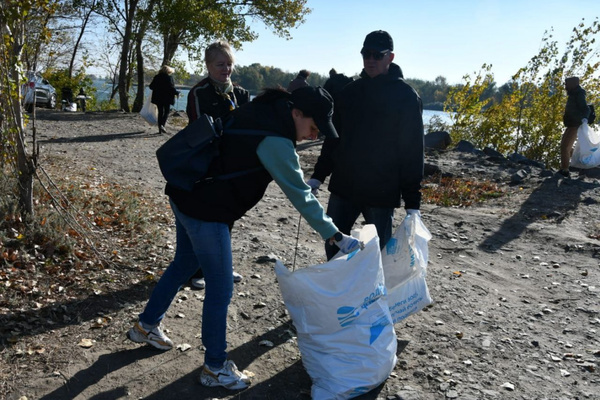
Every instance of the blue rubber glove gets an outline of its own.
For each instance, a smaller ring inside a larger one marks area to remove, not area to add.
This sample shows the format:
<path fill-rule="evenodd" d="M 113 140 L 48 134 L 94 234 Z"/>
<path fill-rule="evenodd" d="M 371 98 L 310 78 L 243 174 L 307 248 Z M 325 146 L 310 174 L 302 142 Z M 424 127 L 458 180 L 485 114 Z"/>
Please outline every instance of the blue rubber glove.
<path fill-rule="evenodd" d="M 344 254 L 348 254 L 360 248 L 362 249 L 365 246 L 359 241 L 357 239 L 342 233 L 342 239 L 338 241 L 333 238 L 331 240 Z"/>
<path fill-rule="evenodd" d="M 320 185 L 323 183 L 319 181 L 319 180 L 311 178 L 306 182 L 308 186 L 310 186 L 312 190 L 311 191 L 313 195 L 317 196 L 319 189 Z"/>

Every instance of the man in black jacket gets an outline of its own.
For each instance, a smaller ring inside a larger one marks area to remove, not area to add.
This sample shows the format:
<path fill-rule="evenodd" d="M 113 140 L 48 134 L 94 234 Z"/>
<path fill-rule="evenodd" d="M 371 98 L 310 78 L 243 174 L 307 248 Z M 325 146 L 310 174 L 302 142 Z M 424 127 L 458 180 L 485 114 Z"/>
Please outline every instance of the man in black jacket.
<path fill-rule="evenodd" d="M 402 199 L 407 213 L 419 213 L 424 162 L 424 134 L 422 116 L 422 102 L 416 92 L 404 81 L 400 67 L 394 63 L 393 40 L 386 31 L 373 31 L 366 36 L 361 52 L 364 68 L 358 79 L 344 87 L 335 106 L 335 113 L 339 113 L 338 139 L 326 139 L 323 146 L 313 174 L 307 182 L 315 193 L 327 176 L 331 175 L 328 188 L 331 193 L 327 213 L 342 232 L 349 234 L 360 214 L 364 216 L 366 223 L 375 224 L 382 249 L 391 238 L 394 209 L 399 207 Z M 332 258 L 338 251 L 335 245 L 325 244 L 327 257 Z"/>
<path fill-rule="evenodd" d="M 568 77 L 565 81 L 565 89 L 567 92 L 567 100 L 563 117 L 563 121 L 565 126 L 565 130 L 561 139 L 561 164 L 559 173 L 565 177 L 570 177 L 569 165 L 573 150 L 573 145 L 577 138 L 577 133 L 580 125 L 587 122 L 590 111 L 586 99 L 586 91 L 580 86 L 579 77 Z"/>

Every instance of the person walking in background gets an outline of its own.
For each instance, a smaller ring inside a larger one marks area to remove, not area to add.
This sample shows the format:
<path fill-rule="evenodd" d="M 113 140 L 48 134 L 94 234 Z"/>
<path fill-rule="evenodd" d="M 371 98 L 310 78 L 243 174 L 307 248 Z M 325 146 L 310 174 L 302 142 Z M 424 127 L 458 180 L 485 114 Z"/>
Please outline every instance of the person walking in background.
<path fill-rule="evenodd" d="M 87 96 L 85 92 L 83 87 L 81 87 L 77 96 L 76 97 L 80 105 L 81 110 L 85 113 L 86 111 L 86 104 Z"/>
<path fill-rule="evenodd" d="M 292 92 L 297 89 L 303 87 L 309 86 L 307 80 L 310 75 L 310 71 L 306 70 L 307 69 L 302 69 L 294 79 L 289 82 L 287 89 L 288 92 Z"/>
<path fill-rule="evenodd" d="M 180 94 L 176 89 L 172 75 L 175 71 L 171 66 L 163 65 L 156 76 L 155 75 L 149 86 L 152 92 L 151 102 L 157 106 L 158 112 L 158 118 L 159 134 L 166 133 L 165 127 L 169 114 L 171 105 L 175 105 L 175 97 Z"/>
<path fill-rule="evenodd" d="M 224 117 L 238 107 L 249 102 L 250 98 L 249 92 L 240 86 L 235 84 L 231 80 L 231 75 L 234 69 L 234 57 L 230 45 L 225 41 L 216 41 L 208 46 L 205 51 L 205 62 L 208 72 L 208 76 L 193 87 L 188 94 L 186 112 L 190 123 L 196 120 L 201 114 L 206 114 L 215 119 Z M 198 289 L 204 289 L 205 283 L 202 269 L 198 269 L 197 273 L 192 277 L 190 282 L 192 286 Z M 244 278 L 234 270 L 233 277 L 234 282 L 239 282 Z"/>
<path fill-rule="evenodd" d="M 354 80 L 353 78 L 337 72 L 333 67 L 329 72 L 329 77 L 322 87 L 329 92 L 334 100 L 334 108 L 335 110 L 339 101 L 339 95 L 342 90 L 346 85 Z M 339 118 L 339 112 L 334 112 L 333 119 L 335 127 L 340 125 Z"/>
<path fill-rule="evenodd" d="M 565 177 L 570 177 L 569 166 L 573 149 L 573 145 L 577 138 L 577 131 L 582 124 L 587 122 L 590 110 L 587 104 L 585 91 L 580 85 L 579 77 L 570 77 L 565 79 L 565 89 L 567 93 L 567 100 L 563 117 L 563 121 L 566 128 L 561 139 L 561 161 L 559 173 Z"/>
<path fill-rule="evenodd" d="M 307 182 L 316 193 L 327 176 L 331 175 L 328 188 L 331 194 L 326 212 L 343 233 L 349 233 L 361 213 L 368 224 L 375 224 L 382 249 L 391 238 L 394 209 L 399 207 L 402 198 L 407 213 L 419 213 L 424 165 L 424 132 L 422 116 L 422 102 L 415 90 L 403 80 L 400 67 L 394 63 L 393 40 L 387 32 L 379 30 L 369 33 L 365 38 L 361 52 L 364 68 L 358 79 L 346 85 L 338 97 L 334 115 L 339 113 L 338 125 L 339 139 L 326 138 L 312 175 Z M 329 260 L 337 253 L 337 247 L 326 241 L 325 247 Z"/>
<path fill-rule="evenodd" d="M 351 253 L 361 245 L 356 239 L 341 233 L 328 216 L 304 180 L 298 154 L 295 149 L 297 142 L 315 139 L 319 132 L 330 138 L 338 136 L 331 120 L 333 110 L 333 99 L 322 87 L 307 87 L 291 92 L 271 88 L 247 104 L 233 111 L 223 124 L 234 129 L 265 130 L 276 132 L 277 136 L 237 135 L 224 135 L 218 163 L 212 163 L 207 178 L 242 170 L 257 170 L 241 176 L 225 180 L 213 179 L 197 183 L 193 191 L 185 191 L 167 184 L 165 192 L 169 196 L 176 223 L 176 252 L 173 260 L 160 279 L 138 321 L 127 333 L 128 338 L 137 343 L 146 343 L 162 350 L 170 350 L 174 343 L 165 335 L 160 325 L 179 288 L 201 267 L 205 274 L 206 292 L 203 304 L 201 336 L 205 351 L 204 365 L 200 375 L 200 384 L 207 386 L 222 386 L 232 390 L 244 389 L 250 381 L 227 356 L 227 312 L 233 291 L 230 225 L 260 201 L 271 181 L 275 180 L 294 206 L 323 239 L 333 241 L 344 253 Z"/>

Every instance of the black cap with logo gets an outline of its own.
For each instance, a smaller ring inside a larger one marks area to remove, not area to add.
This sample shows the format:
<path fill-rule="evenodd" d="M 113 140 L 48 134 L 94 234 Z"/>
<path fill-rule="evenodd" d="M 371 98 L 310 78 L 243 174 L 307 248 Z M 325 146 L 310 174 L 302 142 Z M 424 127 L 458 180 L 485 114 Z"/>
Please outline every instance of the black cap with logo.
<path fill-rule="evenodd" d="M 321 134 L 329 138 L 337 138 L 338 135 L 332 121 L 333 109 L 333 100 L 331 96 L 325 89 L 320 86 L 315 87 L 311 86 L 298 88 L 291 93 L 290 101 L 294 108 L 301 110 L 307 116 L 313 118 Z"/>
<path fill-rule="evenodd" d="M 391 36 L 387 32 L 382 30 L 372 32 L 367 35 L 364 41 L 362 51 L 369 50 L 383 53 L 389 51 L 393 51 L 393 41 Z"/>

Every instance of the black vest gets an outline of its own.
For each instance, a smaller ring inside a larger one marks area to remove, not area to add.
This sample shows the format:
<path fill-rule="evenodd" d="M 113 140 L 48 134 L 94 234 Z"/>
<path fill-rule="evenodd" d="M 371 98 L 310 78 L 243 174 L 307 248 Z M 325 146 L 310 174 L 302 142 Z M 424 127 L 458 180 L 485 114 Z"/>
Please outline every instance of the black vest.
<path fill-rule="evenodd" d="M 272 178 L 265 168 L 236 178 L 224 180 L 214 179 L 198 183 L 192 192 L 187 192 L 173 187 L 167 184 L 165 192 L 174 202 L 181 212 L 191 217 L 206 221 L 219 222 L 230 224 L 243 216 L 246 212 L 257 204 L 263 196 Z M 295 141 L 295 130 L 289 106 L 285 100 L 279 100 L 272 104 L 257 103 L 251 102 L 233 111 L 230 115 L 232 128 L 269 130 L 278 133 L 282 136 Z M 221 155 L 215 159 L 209 170 L 208 176 L 216 176 L 233 172 L 251 169 L 262 166 L 256 151 L 259 144 L 264 140 L 264 136 L 225 135 L 222 140 Z"/>

